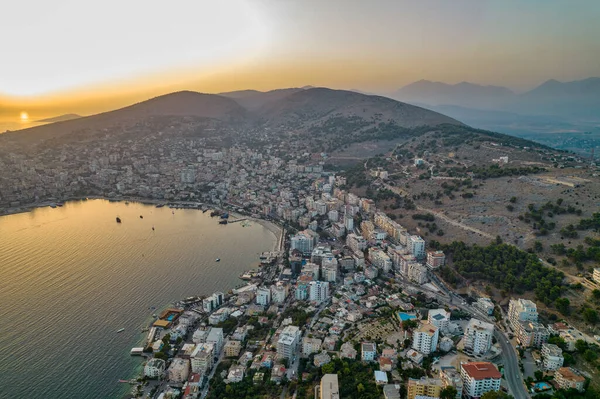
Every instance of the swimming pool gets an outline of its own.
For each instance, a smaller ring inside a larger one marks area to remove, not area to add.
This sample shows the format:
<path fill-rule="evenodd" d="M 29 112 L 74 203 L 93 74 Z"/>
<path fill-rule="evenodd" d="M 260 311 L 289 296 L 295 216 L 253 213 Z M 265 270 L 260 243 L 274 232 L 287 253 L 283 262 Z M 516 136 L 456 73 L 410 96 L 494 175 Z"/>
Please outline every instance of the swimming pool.
<path fill-rule="evenodd" d="M 539 382 L 534 385 L 534 389 L 537 391 L 543 391 L 551 389 L 551 387 L 548 383 L 544 382 Z"/>
<path fill-rule="evenodd" d="M 410 319 L 415 319 L 418 318 L 414 315 L 402 312 L 398 312 L 398 317 L 399 317 L 401 321 L 412 320 Z"/>

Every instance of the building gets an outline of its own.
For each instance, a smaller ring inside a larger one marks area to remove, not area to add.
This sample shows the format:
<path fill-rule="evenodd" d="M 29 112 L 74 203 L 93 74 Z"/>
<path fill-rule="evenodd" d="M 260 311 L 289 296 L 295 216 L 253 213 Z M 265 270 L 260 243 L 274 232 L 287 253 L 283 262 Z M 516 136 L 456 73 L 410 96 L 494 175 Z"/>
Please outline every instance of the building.
<path fill-rule="evenodd" d="M 235 357 L 239 356 L 242 346 L 241 342 L 237 340 L 230 340 L 225 344 L 224 348 L 224 352 L 226 357 Z"/>
<path fill-rule="evenodd" d="M 597 283 L 600 283 L 600 268 L 594 268 L 592 276 L 593 280 Z"/>
<path fill-rule="evenodd" d="M 285 327 L 279 336 L 277 347 L 278 358 L 292 358 L 298 346 L 300 339 L 301 334 L 300 329 L 296 326 L 289 325 Z"/>
<path fill-rule="evenodd" d="M 520 321 L 517 326 L 516 336 L 520 344 L 525 347 L 541 347 L 543 343 L 547 342 L 550 334 L 548 329 L 540 323 L 531 321 Z"/>
<path fill-rule="evenodd" d="M 144 367 L 144 376 L 150 378 L 157 378 L 161 377 L 164 372 L 166 367 L 166 363 L 163 359 L 153 358 L 148 361 Z"/>
<path fill-rule="evenodd" d="M 357 253 L 362 251 L 366 249 L 367 245 L 367 241 L 361 236 L 359 236 L 353 233 L 351 233 L 347 235 L 346 240 L 346 244 L 353 252 Z"/>
<path fill-rule="evenodd" d="M 376 384 L 379 385 L 387 384 L 388 382 L 388 378 L 387 373 L 383 371 L 377 370 L 378 371 L 374 371 L 374 376 Z"/>
<path fill-rule="evenodd" d="M 205 343 L 197 345 L 190 358 L 192 373 L 205 373 L 206 371 L 211 369 L 214 363 L 215 349 L 214 344 L 210 343 Z"/>
<path fill-rule="evenodd" d="M 467 327 L 465 329 L 463 341 L 464 345 L 464 349 L 475 355 L 482 355 L 486 353 L 490 350 L 494 333 L 495 325 L 473 318 L 471 318 L 468 323 Z"/>
<path fill-rule="evenodd" d="M 285 302 L 285 300 L 288 294 L 288 290 L 286 286 L 282 284 L 279 284 L 271 286 L 271 297 L 273 302 L 277 303 L 281 303 Z"/>
<path fill-rule="evenodd" d="M 426 355 L 433 352 L 437 349 L 438 340 L 439 336 L 439 329 L 435 326 L 427 322 L 421 322 L 419 326 L 413 332 L 413 339 L 412 348 Z"/>
<path fill-rule="evenodd" d="M 456 399 L 460 399 L 462 396 L 463 388 L 463 384 L 461 376 L 459 372 L 453 367 L 442 367 L 440 371 L 440 378 L 444 387 L 445 388 L 449 386 L 453 386 L 457 392 Z"/>
<path fill-rule="evenodd" d="M 325 301 L 329 299 L 329 282 L 315 281 L 311 281 L 309 284 L 309 300 L 314 301 L 320 303 Z"/>
<path fill-rule="evenodd" d="M 410 254 L 414 255 L 417 259 L 421 259 L 425 258 L 425 241 L 422 237 L 415 235 L 408 236 L 407 245 Z"/>
<path fill-rule="evenodd" d="M 306 357 L 314 353 L 318 353 L 321 349 L 322 342 L 321 339 L 315 338 L 304 337 L 302 340 L 302 355 Z"/>
<path fill-rule="evenodd" d="M 470 363 L 465 363 L 461 364 L 461 376 L 463 383 L 463 397 L 469 399 L 475 399 L 479 398 L 485 393 L 491 391 L 499 391 L 501 382 L 501 374 L 495 366 L 489 362 L 474 362 Z"/>
<path fill-rule="evenodd" d="M 340 357 L 343 358 L 356 359 L 357 353 L 356 349 L 354 349 L 353 345 L 349 342 L 343 343 L 340 349 Z"/>
<path fill-rule="evenodd" d="M 564 358 L 561 349 L 557 345 L 545 343 L 542 346 L 541 352 L 543 359 L 543 365 L 544 369 L 549 370 L 556 370 L 562 367 L 564 362 Z"/>
<path fill-rule="evenodd" d="M 439 347 L 440 351 L 444 352 L 448 352 L 451 351 L 454 346 L 454 342 L 453 341 L 450 337 L 442 337 L 439 342 Z"/>
<path fill-rule="evenodd" d="M 302 231 L 295 235 L 291 239 L 291 244 L 290 249 L 299 251 L 305 256 L 310 256 L 314 248 L 318 242 L 318 234 L 310 229 Z"/>
<path fill-rule="evenodd" d="M 418 396 L 424 396 L 438 398 L 443 388 L 443 385 L 441 379 L 427 378 L 415 379 L 409 378 L 407 388 L 407 399 L 414 399 Z"/>
<path fill-rule="evenodd" d="M 427 267 L 417 262 L 410 262 L 408 265 L 408 278 L 414 282 L 418 284 L 425 284 L 428 280 L 428 271 Z"/>
<path fill-rule="evenodd" d="M 322 367 L 322 366 L 331 362 L 331 358 L 329 354 L 325 351 L 322 351 L 322 352 L 314 356 L 313 363 L 316 367 Z"/>
<path fill-rule="evenodd" d="M 493 315 L 494 309 L 494 305 L 490 298 L 479 298 L 474 305 L 474 306 L 478 308 L 484 312 L 489 315 Z"/>
<path fill-rule="evenodd" d="M 245 372 L 245 367 L 240 365 L 233 365 L 229 370 L 227 378 L 227 382 L 229 383 L 233 383 L 240 382 L 243 380 Z"/>
<path fill-rule="evenodd" d="M 324 265 L 322 267 L 322 279 L 327 282 L 335 282 L 337 279 L 337 274 L 338 268 L 337 261 L 336 263 Z"/>
<path fill-rule="evenodd" d="M 319 390 L 320 394 L 319 399 L 339 399 L 340 397 L 339 391 L 338 378 L 337 374 L 325 374 L 322 378 L 320 384 L 320 388 Z"/>
<path fill-rule="evenodd" d="M 426 265 L 431 269 L 436 269 L 445 265 L 445 255 L 443 251 L 427 251 L 427 256 Z"/>
<path fill-rule="evenodd" d="M 267 306 L 270 304 L 271 300 L 271 291 L 269 287 L 262 287 L 257 290 L 256 295 L 256 303 L 263 306 Z"/>
<path fill-rule="evenodd" d="M 169 367 L 167 371 L 168 381 L 175 383 L 181 383 L 185 382 L 188 378 L 190 371 L 190 361 L 187 359 L 178 358 L 174 358 Z"/>
<path fill-rule="evenodd" d="M 401 399 L 400 392 L 400 385 L 394 384 L 388 384 L 383 387 L 383 391 L 384 399 Z"/>
<path fill-rule="evenodd" d="M 376 345 L 375 343 L 367 342 L 363 342 L 361 345 L 361 357 L 362 361 L 374 361 L 377 353 L 376 350 Z"/>
<path fill-rule="evenodd" d="M 509 305 L 509 309 L 508 313 L 509 321 L 512 327 L 515 332 L 518 330 L 520 321 L 528 321 L 537 322 L 538 318 L 537 307 L 535 303 L 529 300 L 523 299 L 518 299 L 516 300 L 510 300 Z"/>
<path fill-rule="evenodd" d="M 214 328 L 214 327 L 209 330 L 209 333 L 206 339 L 206 343 L 210 343 L 214 344 L 214 346 L 215 354 L 219 354 L 223 346 L 223 341 L 224 337 L 222 328 Z"/>
<path fill-rule="evenodd" d="M 572 368 L 568 367 L 560 367 L 556 372 L 554 376 L 555 381 L 562 390 L 574 389 L 580 392 L 584 391 L 585 378 L 582 376 L 577 374 Z"/>
<path fill-rule="evenodd" d="M 428 317 L 427 321 L 431 324 L 435 326 L 439 329 L 444 331 L 448 329 L 450 318 L 450 313 L 444 309 L 431 309 L 428 313 Z"/>

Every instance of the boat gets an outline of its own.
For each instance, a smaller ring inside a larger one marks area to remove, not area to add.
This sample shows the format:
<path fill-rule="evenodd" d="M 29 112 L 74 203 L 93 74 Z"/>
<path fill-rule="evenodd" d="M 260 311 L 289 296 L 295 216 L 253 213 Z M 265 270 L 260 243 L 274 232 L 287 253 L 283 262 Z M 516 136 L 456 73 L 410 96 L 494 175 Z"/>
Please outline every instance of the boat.
<path fill-rule="evenodd" d="M 59 202 L 55 204 L 57 205 L 56 206 L 60 207 L 64 206 L 64 203 L 63 202 Z"/>
<path fill-rule="evenodd" d="M 229 217 L 229 213 L 226 212 L 222 214 L 221 217 L 223 219 L 227 219 Z"/>
<path fill-rule="evenodd" d="M 55 208 L 58 206 L 54 203 L 50 203 L 49 207 L 50 206 L 51 208 Z"/>
<path fill-rule="evenodd" d="M 221 224 L 225 225 L 229 222 L 225 219 L 221 220 L 220 219 L 219 224 Z"/>
<path fill-rule="evenodd" d="M 125 329 L 126 328 L 122 328 L 118 330 L 117 329 L 117 333 L 120 333 L 124 331 Z"/>
<path fill-rule="evenodd" d="M 140 219 L 143 219 L 143 217 L 144 216 L 140 215 Z"/>
<path fill-rule="evenodd" d="M 117 223 L 121 223 L 121 221 L 120 217 L 116 217 L 116 221 Z"/>
<path fill-rule="evenodd" d="M 160 204 L 156 205 L 156 208 L 160 208 L 164 207 L 164 204 Z"/>
<path fill-rule="evenodd" d="M 220 262 L 220 258 L 216 258 L 215 262 Z"/>
<path fill-rule="evenodd" d="M 152 228 L 153 232 L 155 229 L 155 227 L 153 225 Z"/>

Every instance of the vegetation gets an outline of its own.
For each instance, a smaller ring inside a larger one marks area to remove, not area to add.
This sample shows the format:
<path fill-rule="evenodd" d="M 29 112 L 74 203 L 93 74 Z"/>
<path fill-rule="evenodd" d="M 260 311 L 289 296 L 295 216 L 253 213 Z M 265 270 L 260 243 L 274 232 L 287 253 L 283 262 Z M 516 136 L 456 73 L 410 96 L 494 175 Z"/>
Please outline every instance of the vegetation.
<path fill-rule="evenodd" d="M 560 298 L 563 288 L 563 273 L 542 265 L 537 256 L 521 250 L 511 245 L 494 243 L 484 247 L 475 245 L 469 246 L 463 242 L 454 242 L 441 248 L 452 257 L 456 271 L 465 278 L 488 281 L 494 283 L 496 287 L 508 293 L 522 293 L 526 291 L 534 291 L 538 299 L 549 305 Z M 442 275 L 449 273 L 442 269 Z"/>

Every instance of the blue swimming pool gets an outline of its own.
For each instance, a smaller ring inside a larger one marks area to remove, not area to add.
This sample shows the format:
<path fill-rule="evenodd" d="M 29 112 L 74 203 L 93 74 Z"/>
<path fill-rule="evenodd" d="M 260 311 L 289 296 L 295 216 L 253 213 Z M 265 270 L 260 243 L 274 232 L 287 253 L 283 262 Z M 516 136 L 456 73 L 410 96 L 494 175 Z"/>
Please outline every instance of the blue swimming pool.
<path fill-rule="evenodd" d="M 534 385 L 534 389 L 537 391 L 543 391 L 551 389 L 551 387 L 548 383 L 544 382 L 539 382 Z"/>
<path fill-rule="evenodd" d="M 418 318 L 414 315 L 402 312 L 398 312 L 398 317 L 399 317 L 401 321 L 412 320 L 410 319 L 415 319 Z"/>
<path fill-rule="evenodd" d="M 170 314 L 167 318 L 168 321 L 173 321 L 175 317 L 175 314 Z"/>

